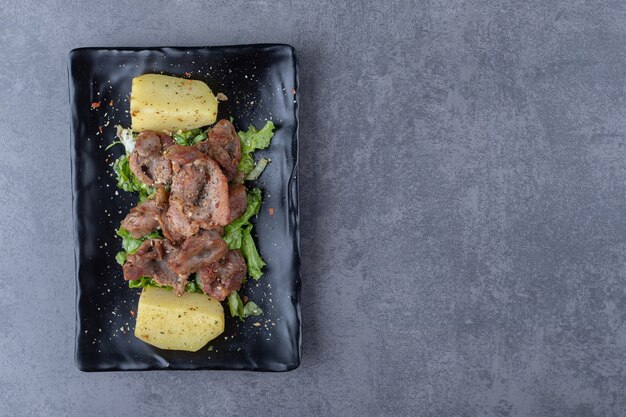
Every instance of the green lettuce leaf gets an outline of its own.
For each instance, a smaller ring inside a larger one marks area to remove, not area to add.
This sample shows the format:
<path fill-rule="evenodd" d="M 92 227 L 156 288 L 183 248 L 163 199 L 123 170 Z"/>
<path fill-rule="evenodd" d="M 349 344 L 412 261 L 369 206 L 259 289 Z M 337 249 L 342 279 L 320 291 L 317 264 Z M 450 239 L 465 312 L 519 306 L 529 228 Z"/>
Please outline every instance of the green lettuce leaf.
<path fill-rule="evenodd" d="M 240 249 L 245 259 L 249 275 L 257 281 L 262 275 L 262 269 L 265 264 L 259 254 L 251 234 L 253 227 L 250 219 L 259 212 L 262 200 L 261 189 L 255 188 L 247 192 L 247 208 L 243 215 L 234 221 L 225 228 L 224 238 L 230 250 Z"/>
<path fill-rule="evenodd" d="M 116 136 L 118 140 L 113 142 L 104 149 L 107 150 L 114 146 L 121 143 L 124 147 L 127 155 L 130 155 L 134 149 L 135 144 L 138 133 L 133 133 L 131 128 L 125 129 L 119 125 L 115 125 L 116 132 Z"/>
<path fill-rule="evenodd" d="M 255 163 L 251 153 L 246 153 L 248 154 L 242 154 L 242 157 L 239 164 L 237 168 L 239 172 L 241 172 L 247 175 L 255 168 Z"/>
<path fill-rule="evenodd" d="M 122 266 L 123 266 L 126 261 L 126 260 L 128 253 L 125 251 L 121 251 L 117 253 L 115 258 L 118 264 Z"/>
<path fill-rule="evenodd" d="M 145 276 L 144 276 L 137 280 L 132 280 L 128 281 L 128 284 L 129 288 L 144 288 L 149 286 L 154 287 L 158 287 L 162 288 L 163 286 L 160 285 L 153 281 L 153 279 L 149 277 Z"/>
<path fill-rule="evenodd" d="M 194 145 L 207 138 L 208 134 L 200 129 L 196 128 L 188 131 L 184 131 L 180 130 L 173 135 L 174 140 L 176 144 L 187 146 Z"/>
<path fill-rule="evenodd" d="M 263 312 L 253 301 L 249 301 L 244 305 L 243 301 L 237 292 L 233 292 L 228 298 L 228 302 L 230 313 L 233 318 L 238 316 L 242 322 L 245 317 L 261 315 Z"/>
<path fill-rule="evenodd" d="M 242 228 L 242 235 L 241 251 L 245 259 L 249 276 L 256 280 L 258 280 L 263 274 L 262 269 L 266 264 L 258 253 L 255 243 L 251 235 L 252 225 Z"/>
<path fill-rule="evenodd" d="M 154 281 L 151 277 L 144 276 L 140 278 L 141 279 L 128 281 L 129 288 L 137 288 L 154 287 L 163 288 L 167 289 L 172 290 L 172 286 L 164 286 L 159 284 Z M 196 275 L 194 273 L 189 279 L 186 285 L 185 292 L 200 293 L 204 293 L 201 288 L 197 281 Z"/>
<path fill-rule="evenodd" d="M 192 274 L 192 276 L 190 276 L 186 285 L 185 291 L 187 292 L 198 293 L 204 293 L 197 279 L 197 278 L 196 274 Z"/>
<path fill-rule="evenodd" d="M 135 253 L 137 249 L 141 244 L 145 240 L 154 238 L 155 239 L 159 239 L 163 237 L 156 231 L 149 234 L 139 239 L 133 238 L 127 230 L 121 227 L 116 231 L 117 235 L 122 238 L 122 246 L 124 250 L 127 254 L 131 254 Z"/>
<path fill-rule="evenodd" d="M 227 244 L 230 250 L 240 249 L 242 242 L 242 229 L 238 228 L 230 231 L 223 236 L 223 238 Z"/>
<path fill-rule="evenodd" d="M 243 313 L 244 317 L 255 316 L 261 315 L 263 314 L 263 310 L 259 307 L 252 301 L 248 301 L 244 306 L 244 310 Z"/>
<path fill-rule="evenodd" d="M 262 200 L 261 191 L 258 187 L 253 189 L 248 191 L 247 196 L 247 206 L 246 210 L 243 215 L 225 227 L 225 233 L 228 234 L 237 229 L 239 229 L 246 225 L 250 224 L 249 221 L 251 217 L 255 215 L 259 212 Z"/>
<path fill-rule="evenodd" d="M 140 202 L 146 199 L 155 192 L 155 189 L 145 184 L 138 179 L 131 170 L 129 164 L 128 155 L 123 155 L 116 160 L 113 166 L 114 171 L 117 177 L 117 186 L 121 189 L 128 192 L 139 192 L 140 196 Z"/>
<path fill-rule="evenodd" d="M 258 179 L 267 166 L 269 162 L 269 159 L 263 158 L 261 158 L 257 164 L 253 169 L 246 177 L 245 179 L 251 181 L 249 180 L 254 180 Z"/>
<path fill-rule="evenodd" d="M 262 129 L 258 130 L 252 125 L 249 126 L 248 130 L 244 132 L 243 131 L 237 132 L 241 142 L 242 154 L 250 153 L 258 149 L 264 149 L 268 147 L 273 136 L 275 127 L 272 121 L 268 121 Z"/>
<path fill-rule="evenodd" d="M 262 275 L 262 268 L 266 265 L 259 254 L 251 234 L 253 227 L 250 219 L 259 212 L 262 200 L 261 189 L 255 188 L 247 192 L 247 207 L 245 213 L 226 227 L 225 230 L 224 238 L 230 250 L 240 249 L 245 259 L 249 275 L 257 281 Z"/>
<path fill-rule="evenodd" d="M 119 140 L 117 141 L 115 141 L 108 145 L 105 149 L 105 151 L 108 150 L 114 146 L 118 144 L 123 144 L 123 142 Z"/>
<path fill-rule="evenodd" d="M 259 162 L 262 167 L 257 167 L 252 154 L 256 149 L 264 149 L 268 147 L 273 136 L 275 127 L 272 121 L 268 121 L 262 129 L 258 130 L 251 124 L 247 131 L 239 131 L 238 134 L 241 144 L 242 157 L 238 166 L 238 171 L 244 174 L 244 177 L 249 180 L 257 179 L 267 164 L 268 160 L 263 159 Z"/>
<path fill-rule="evenodd" d="M 234 293 L 230 294 L 228 298 L 228 303 L 231 316 L 232 317 L 240 317 L 241 319 L 240 312 L 243 314 L 243 303 L 238 293 L 234 292 Z"/>

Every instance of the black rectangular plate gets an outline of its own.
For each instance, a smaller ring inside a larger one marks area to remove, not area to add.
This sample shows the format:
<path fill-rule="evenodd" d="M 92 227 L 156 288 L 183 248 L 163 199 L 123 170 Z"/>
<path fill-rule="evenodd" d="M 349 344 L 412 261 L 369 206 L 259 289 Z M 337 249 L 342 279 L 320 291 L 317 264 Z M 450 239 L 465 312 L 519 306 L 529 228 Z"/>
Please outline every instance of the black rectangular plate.
<path fill-rule="evenodd" d="M 301 344 L 297 159 L 298 154 L 297 69 L 294 49 L 287 45 L 253 45 L 186 48 L 87 48 L 70 51 L 68 64 L 71 113 L 71 145 L 74 233 L 77 289 L 76 364 L 80 370 L 90 371 L 181 369 L 222 369 L 266 371 L 288 371 L 300 364 Z M 165 351 L 136 340 L 133 334 L 135 322 L 130 310 L 136 310 L 139 292 L 128 287 L 114 258 L 121 247 L 115 231 L 128 210 L 136 204 L 136 197 L 117 189 L 111 163 L 124 152 L 120 145 L 104 150 L 113 140 L 116 124 L 130 127 L 129 98 L 132 78 L 145 73 L 159 73 L 202 80 L 216 93 L 224 93 L 229 99 L 219 105 L 219 118 L 233 117 L 236 129 L 245 130 L 251 124 L 261 128 L 267 119 L 272 119 L 277 127 L 270 148 L 256 153 L 256 157 L 269 157 L 272 162 L 256 183 L 263 191 L 264 201 L 255 226 L 259 251 L 267 263 L 263 277 L 257 282 L 249 279 L 242 292 L 263 309 L 264 315 L 241 321 L 231 318 L 226 305 L 226 331 L 198 352 Z M 100 103 L 99 107 L 92 109 L 92 103 Z"/>

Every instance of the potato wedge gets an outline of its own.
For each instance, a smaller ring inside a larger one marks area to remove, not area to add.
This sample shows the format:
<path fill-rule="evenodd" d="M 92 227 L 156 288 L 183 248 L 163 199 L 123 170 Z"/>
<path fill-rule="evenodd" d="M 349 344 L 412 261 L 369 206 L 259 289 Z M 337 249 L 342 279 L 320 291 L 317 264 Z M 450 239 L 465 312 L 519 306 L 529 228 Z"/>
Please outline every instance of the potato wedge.
<path fill-rule="evenodd" d="M 187 130 L 213 124 L 216 120 L 218 108 L 218 102 L 211 90 L 204 82 L 157 74 L 147 74 L 133 78 L 130 102 L 130 108 L 132 120 L 132 131 L 139 132 L 147 130 L 175 132 L 180 129 Z"/>
<path fill-rule="evenodd" d="M 162 349 L 173 350 L 196 351 L 221 334 L 224 330 L 224 312 L 220 302 L 204 294 L 186 293 L 180 297 L 176 296 L 171 290 L 153 287 L 145 287 L 142 292 L 139 301 L 135 331 L 135 336 L 145 342 Z"/>

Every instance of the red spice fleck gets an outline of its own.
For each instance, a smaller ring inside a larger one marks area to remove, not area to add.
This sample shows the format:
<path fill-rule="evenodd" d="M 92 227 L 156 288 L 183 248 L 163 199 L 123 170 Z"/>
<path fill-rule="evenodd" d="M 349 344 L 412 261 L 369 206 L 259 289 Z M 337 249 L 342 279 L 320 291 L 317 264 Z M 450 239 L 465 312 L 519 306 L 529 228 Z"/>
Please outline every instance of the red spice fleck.
<path fill-rule="evenodd" d="M 101 135 L 103 133 L 103 129 L 102 126 L 98 126 L 98 128 Z"/>
<path fill-rule="evenodd" d="M 96 101 L 98 102 L 93 102 L 91 103 L 91 107 L 92 109 L 96 109 L 100 107 L 101 103 L 100 101 Z"/>
<path fill-rule="evenodd" d="M 273 216 L 274 214 L 274 208 L 270 207 L 268 210 L 270 216 Z"/>
<path fill-rule="evenodd" d="M 131 310 L 130 313 L 132 317 L 136 317 L 136 312 L 133 310 Z"/>
<path fill-rule="evenodd" d="M 110 100 L 109 105 L 109 106 L 113 106 L 114 105 L 114 101 L 112 100 Z"/>
<path fill-rule="evenodd" d="M 184 76 L 188 78 L 191 77 L 191 73 L 190 72 L 186 72 L 185 71 Z"/>
<path fill-rule="evenodd" d="M 292 88 L 291 92 L 292 90 L 292 95 L 296 95 L 296 90 L 297 89 L 293 88 Z"/>

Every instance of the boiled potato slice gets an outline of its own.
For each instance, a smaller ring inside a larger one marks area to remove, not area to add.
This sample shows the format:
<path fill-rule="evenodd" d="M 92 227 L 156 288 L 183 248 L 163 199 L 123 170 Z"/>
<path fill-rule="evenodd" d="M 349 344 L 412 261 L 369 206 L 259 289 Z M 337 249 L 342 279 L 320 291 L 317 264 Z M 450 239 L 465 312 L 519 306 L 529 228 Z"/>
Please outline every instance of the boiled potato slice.
<path fill-rule="evenodd" d="M 220 302 L 204 294 L 190 293 L 185 293 L 180 297 L 176 296 L 171 290 L 153 287 L 145 287 L 142 292 L 139 301 L 135 331 L 135 336 L 145 342 L 162 349 L 192 351 L 197 351 L 224 331 L 224 312 Z"/>
<path fill-rule="evenodd" d="M 218 108 L 218 102 L 211 90 L 204 82 L 156 74 L 146 74 L 141 76 L 133 78 L 130 105 L 132 120 L 132 130 L 136 132 L 148 130 L 173 132 L 180 129 L 187 130 L 213 124 L 216 120 Z"/>

